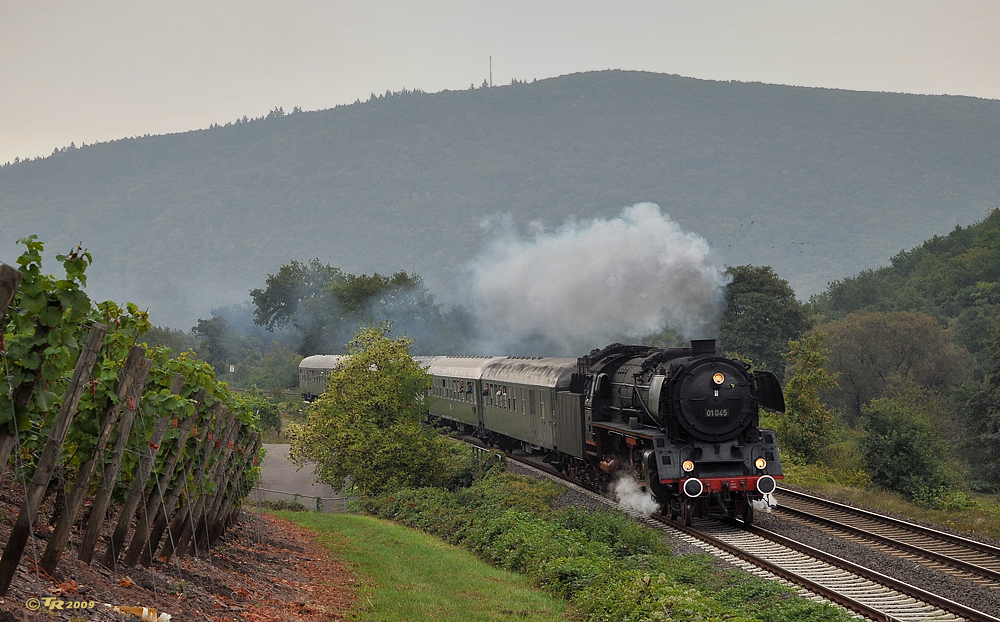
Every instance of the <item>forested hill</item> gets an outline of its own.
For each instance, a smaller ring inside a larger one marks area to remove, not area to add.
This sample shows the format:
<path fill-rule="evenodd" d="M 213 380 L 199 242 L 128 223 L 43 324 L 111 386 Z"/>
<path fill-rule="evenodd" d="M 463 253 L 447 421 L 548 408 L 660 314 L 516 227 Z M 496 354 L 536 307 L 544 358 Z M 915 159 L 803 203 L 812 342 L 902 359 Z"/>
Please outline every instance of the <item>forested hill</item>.
<path fill-rule="evenodd" d="M 1000 209 L 994 209 L 988 217 L 968 227 L 957 227 L 947 236 L 934 236 L 921 245 L 895 255 L 888 266 L 863 271 L 859 274 L 832 283 L 828 290 L 812 298 L 813 309 L 824 320 L 838 320 L 855 311 L 891 312 L 902 311 L 929 314 L 954 331 L 956 342 L 978 357 L 984 369 L 988 363 L 988 344 L 994 337 L 1000 310 Z"/>
<path fill-rule="evenodd" d="M 520 226 L 539 218 L 554 227 L 567 219 L 614 216 L 625 206 L 648 200 L 658 204 L 685 228 L 706 238 L 728 264 L 770 264 L 804 297 L 824 289 L 827 283 L 887 263 L 891 256 L 945 230 L 982 219 L 1000 199 L 1000 102 L 963 97 L 890 94 L 707 81 L 649 73 L 605 71 L 468 91 L 394 94 L 325 111 L 279 115 L 180 134 L 129 139 L 66 150 L 47 158 L 0 167 L 0 259 L 10 263 L 20 253 L 12 241 L 35 232 L 55 252 L 82 241 L 95 257 L 88 287 L 96 296 L 134 301 L 151 309 L 154 323 L 188 328 L 212 308 L 247 298 L 247 291 L 288 260 L 317 258 L 352 272 L 418 271 L 433 288 L 460 277 L 459 267 L 493 235 L 481 226 L 484 217 L 506 212 Z"/>

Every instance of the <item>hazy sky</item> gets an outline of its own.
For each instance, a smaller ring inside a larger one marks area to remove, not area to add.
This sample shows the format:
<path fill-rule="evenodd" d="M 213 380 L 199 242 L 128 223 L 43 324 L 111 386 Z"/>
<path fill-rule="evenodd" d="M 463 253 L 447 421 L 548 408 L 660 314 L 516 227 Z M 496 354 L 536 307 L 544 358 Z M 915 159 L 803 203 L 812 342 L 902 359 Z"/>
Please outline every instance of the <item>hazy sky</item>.
<path fill-rule="evenodd" d="M 178 132 L 265 113 L 276 106 L 319 110 L 403 87 L 427 90 L 464 89 L 488 79 L 491 54 L 494 84 L 612 68 L 653 71 L 701 78 L 882 91 L 963 94 L 1000 100 L 1000 2 L 951 0 L 847 1 L 590 1 L 509 0 L 489 2 L 418 1 L 200 0 L 139 1 L 0 0 L 0 162 L 52 153 L 53 148 L 135 135 Z"/>

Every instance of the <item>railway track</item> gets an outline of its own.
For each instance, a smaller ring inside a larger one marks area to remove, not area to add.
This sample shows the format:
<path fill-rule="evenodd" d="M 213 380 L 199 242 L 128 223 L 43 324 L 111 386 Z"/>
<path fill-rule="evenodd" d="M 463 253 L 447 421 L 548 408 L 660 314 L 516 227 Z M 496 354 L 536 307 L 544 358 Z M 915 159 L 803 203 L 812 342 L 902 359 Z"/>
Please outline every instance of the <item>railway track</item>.
<path fill-rule="evenodd" d="M 809 592 L 836 603 L 868 619 L 913 622 L 928 620 L 965 620 L 971 622 L 996 622 L 997 618 L 840 558 L 758 527 L 747 527 L 720 520 L 696 520 L 689 529 L 662 517 L 655 518 L 694 537 L 805 589 Z"/>
<path fill-rule="evenodd" d="M 776 492 L 781 501 L 773 513 L 784 518 L 804 522 L 826 532 L 878 548 L 890 554 L 913 560 L 966 580 L 1000 591 L 1000 548 L 906 521 L 884 516 L 782 487 Z"/>
<path fill-rule="evenodd" d="M 690 528 L 662 516 L 642 517 L 636 515 L 637 519 L 741 567 L 756 575 L 778 580 L 797 587 L 804 596 L 834 602 L 867 619 L 890 622 L 922 622 L 928 620 L 965 620 L 969 622 L 1000 622 L 1000 619 L 840 558 L 755 526 L 747 528 L 740 523 L 713 519 L 695 520 Z M 614 502 L 578 482 L 571 481 L 549 468 L 518 456 L 507 455 L 523 467 L 549 477 L 554 477 L 586 494 L 593 495 L 609 506 L 616 506 Z"/>

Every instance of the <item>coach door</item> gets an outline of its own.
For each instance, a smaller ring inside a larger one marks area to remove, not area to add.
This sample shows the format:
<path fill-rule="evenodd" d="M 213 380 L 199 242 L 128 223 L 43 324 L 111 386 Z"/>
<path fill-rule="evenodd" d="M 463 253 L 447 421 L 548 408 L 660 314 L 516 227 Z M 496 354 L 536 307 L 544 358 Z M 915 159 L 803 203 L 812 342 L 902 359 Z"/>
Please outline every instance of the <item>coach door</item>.
<path fill-rule="evenodd" d="M 522 415 L 528 420 L 528 424 L 530 431 L 530 436 L 532 444 L 540 444 L 538 420 L 530 408 L 530 396 L 535 393 L 533 389 L 521 388 L 519 392 L 521 399 L 521 409 Z"/>
<path fill-rule="evenodd" d="M 552 413 L 545 407 L 547 406 L 545 397 L 548 390 L 543 388 L 538 390 L 531 390 L 529 394 L 528 404 L 531 413 L 531 417 L 537 427 L 538 444 L 547 448 L 552 448 L 553 444 L 553 422 Z"/>

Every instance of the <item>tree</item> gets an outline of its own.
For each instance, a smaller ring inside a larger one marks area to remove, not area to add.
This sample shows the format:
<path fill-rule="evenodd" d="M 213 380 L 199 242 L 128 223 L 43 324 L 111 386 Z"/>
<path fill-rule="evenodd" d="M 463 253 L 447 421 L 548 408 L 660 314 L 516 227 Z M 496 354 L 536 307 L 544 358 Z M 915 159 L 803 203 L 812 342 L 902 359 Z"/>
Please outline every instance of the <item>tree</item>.
<path fill-rule="evenodd" d="M 215 368 L 221 370 L 229 363 L 236 360 L 236 352 L 234 352 L 233 343 L 236 337 L 223 317 L 214 316 L 210 319 L 199 319 L 197 325 L 191 328 L 192 334 L 201 338 L 201 343 L 198 347 L 199 353 L 203 359 Z"/>
<path fill-rule="evenodd" d="M 946 447 L 915 400 L 904 394 L 891 398 L 877 398 L 863 408 L 862 419 L 863 436 L 861 447 L 872 483 L 882 488 L 898 492 L 912 499 L 935 493 L 950 485 L 946 467 Z"/>
<path fill-rule="evenodd" d="M 250 294 L 255 306 L 254 320 L 257 325 L 264 326 L 270 330 L 290 324 L 305 332 L 314 318 L 316 308 L 322 308 L 329 297 L 329 286 L 343 281 L 345 277 L 340 269 L 322 263 L 316 258 L 306 264 L 293 260 L 288 264 L 281 266 L 278 272 L 267 277 L 265 289 L 253 289 Z"/>
<path fill-rule="evenodd" d="M 788 342 L 800 336 L 809 326 L 806 310 L 796 298 L 794 292 L 786 280 L 780 278 L 771 267 L 746 265 L 727 268 L 726 273 L 732 277 L 725 294 L 726 308 L 720 323 L 720 340 L 723 349 L 728 352 L 736 352 L 757 362 L 765 369 L 772 370 L 782 380 L 784 376 L 784 357 Z"/>
<path fill-rule="evenodd" d="M 461 353 L 461 343 L 468 334 L 469 327 L 464 314 L 442 314 L 441 309 L 419 275 L 400 271 L 388 277 L 377 273 L 357 276 L 314 260 L 307 265 L 294 261 L 268 277 L 265 288 L 250 291 L 255 306 L 254 322 L 271 330 L 290 324 L 298 330 L 301 336 L 298 352 L 304 356 L 320 353 L 340 353 L 359 324 L 388 321 L 414 339 L 422 353 L 429 354 L 442 351 Z"/>
<path fill-rule="evenodd" d="M 390 326 L 384 324 L 361 328 L 349 346 L 351 358 L 330 372 L 326 392 L 310 407 L 305 425 L 290 427 L 292 459 L 301 466 L 310 460 L 316 464 L 317 479 L 341 491 L 349 487 L 364 495 L 374 495 L 399 488 L 441 485 L 447 477 L 445 441 L 422 423 L 427 410 L 423 397 L 430 384 L 429 377 L 409 354 L 410 341 L 404 338 L 390 339 L 387 335 Z"/>
<path fill-rule="evenodd" d="M 396 303 L 403 293 L 412 289 L 421 289 L 425 290 L 421 277 L 401 271 L 389 277 L 375 273 L 371 276 L 364 274 L 357 276 L 348 273 L 342 281 L 330 283 L 327 288 L 335 294 L 345 314 L 358 314 L 374 304 L 383 307 L 391 306 Z"/>
<path fill-rule="evenodd" d="M 828 406 L 821 401 L 820 393 L 836 385 L 836 377 L 825 370 L 824 366 L 828 360 L 829 350 L 822 347 L 825 335 L 821 333 L 814 333 L 802 339 L 789 342 L 788 369 L 791 375 L 784 389 L 786 406 L 785 412 L 771 415 L 781 448 L 806 463 L 816 462 L 822 449 L 830 444 L 834 424 L 832 414 Z"/>
<path fill-rule="evenodd" d="M 955 345 L 951 332 L 929 315 L 903 312 L 879 313 L 861 311 L 853 313 L 842 320 L 829 323 L 820 328 L 828 334 L 826 345 L 831 352 L 828 370 L 840 374 L 839 386 L 829 394 L 830 404 L 842 408 L 849 421 L 854 421 L 860 416 L 863 406 L 871 400 L 884 396 L 893 376 L 910 377 L 916 384 L 941 393 L 970 379 L 974 361 L 967 351 Z"/>
<path fill-rule="evenodd" d="M 281 431 L 282 422 L 280 409 L 276 403 L 270 399 L 260 390 L 256 386 L 252 386 L 249 390 L 242 394 L 236 396 L 236 400 L 243 406 L 254 414 L 255 418 L 259 421 L 262 429 L 272 429 L 278 432 Z"/>
<path fill-rule="evenodd" d="M 988 357 L 983 381 L 968 386 L 959 391 L 956 397 L 966 435 L 965 449 L 969 464 L 977 465 L 973 472 L 976 479 L 988 484 L 994 489 L 1000 489 L 1000 317 L 994 323 L 986 350 Z"/>
<path fill-rule="evenodd" d="M 269 351 L 255 350 L 251 352 L 237 364 L 237 377 L 240 382 L 240 386 L 258 386 L 267 391 L 276 392 L 285 389 L 294 389 L 298 387 L 299 381 L 299 371 L 298 367 L 303 358 L 287 347 L 273 342 Z"/>

